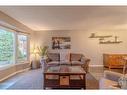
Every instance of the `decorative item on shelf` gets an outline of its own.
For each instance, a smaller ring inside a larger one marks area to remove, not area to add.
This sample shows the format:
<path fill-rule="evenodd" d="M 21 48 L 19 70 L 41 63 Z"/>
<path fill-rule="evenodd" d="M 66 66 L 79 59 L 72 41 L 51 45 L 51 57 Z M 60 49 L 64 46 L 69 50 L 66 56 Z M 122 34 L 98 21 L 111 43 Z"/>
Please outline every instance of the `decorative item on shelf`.
<path fill-rule="evenodd" d="M 112 35 L 100 36 L 95 35 L 95 33 L 91 33 L 91 36 L 88 38 L 107 38 L 112 37 Z"/>
<path fill-rule="evenodd" d="M 102 38 L 98 39 L 101 41 L 98 43 L 103 44 L 114 44 L 118 43 L 116 44 L 121 43 L 123 42 L 121 41 L 116 40 L 118 39 L 118 36 L 113 37 L 116 39 L 113 41 L 108 40 L 110 41 L 104 41 L 104 37 L 102 40 Z"/>
<path fill-rule="evenodd" d="M 103 43 L 104 42 L 104 38 L 99 38 L 99 43 Z"/>
<path fill-rule="evenodd" d="M 109 41 L 111 40 L 106 41 L 104 40 L 112 37 L 114 36 L 111 35 L 99 36 L 94 33 L 91 33 L 90 37 L 88 38 L 99 38 L 99 44 L 118 44 L 124 42 L 122 41 L 118 41 L 118 36 L 113 37 L 115 38 L 114 41 Z"/>

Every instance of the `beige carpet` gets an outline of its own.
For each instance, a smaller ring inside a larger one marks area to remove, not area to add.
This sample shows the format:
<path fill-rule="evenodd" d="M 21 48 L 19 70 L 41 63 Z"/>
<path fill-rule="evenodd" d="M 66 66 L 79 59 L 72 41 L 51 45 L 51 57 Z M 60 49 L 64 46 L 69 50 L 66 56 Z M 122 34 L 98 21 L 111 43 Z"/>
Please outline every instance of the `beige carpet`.
<path fill-rule="evenodd" d="M 5 81 L 4 82 L 4 83 L 8 82 L 8 84 L 12 82 L 10 80 L 14 79 L 13 80 L 13 84 L 11 85 L 7 88 L 5 89 L 13 89 L 11 90 L 15 89 L 16 91 L 16 89 L 20 90 L 24 89 L 25 90 L 29 90 L 33 89 L 31 90 L 42 89 L 43 91 L 43 86 L 42 81 L 43 77 L 42 75 L 42 71 L 41 69 L 38 69 L 34 70 L 29 70 L 29 71 L 18 74 L 11 78 Z M 86 89 L 98 89 L 99 85 L 98 87 L 98 80 L 96 80 L 94 76 L 91 75 L 93 74 L 88 73 L 86 76 Z"/>

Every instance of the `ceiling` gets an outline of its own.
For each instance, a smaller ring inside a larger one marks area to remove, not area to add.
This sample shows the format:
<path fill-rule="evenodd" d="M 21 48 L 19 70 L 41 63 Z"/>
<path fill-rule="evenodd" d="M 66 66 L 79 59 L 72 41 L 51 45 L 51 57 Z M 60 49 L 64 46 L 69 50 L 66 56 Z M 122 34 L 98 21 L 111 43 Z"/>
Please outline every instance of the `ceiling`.
<path fill-rule="evenodd" d="M 33 30 L 37 31 L 44 30 L 77 30 L 95 29 L 99 28 L 101 29 L 109 27 L 122 28 L 126 28 L 127 26 L 127 7 L 121 7 L 97 6 L 99 7 L 95 6 L 2 6 L 0 7 L 0 11 L 1 11 L 15 19 L 20 22 L 27 26 Z"/>

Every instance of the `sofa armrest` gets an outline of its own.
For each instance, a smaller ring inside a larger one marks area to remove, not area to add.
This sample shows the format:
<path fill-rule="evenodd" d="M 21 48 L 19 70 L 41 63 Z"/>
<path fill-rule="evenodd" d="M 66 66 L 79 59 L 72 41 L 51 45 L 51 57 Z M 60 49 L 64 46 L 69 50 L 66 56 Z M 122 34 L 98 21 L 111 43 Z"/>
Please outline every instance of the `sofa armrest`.
<path fill-rule="evenodd" d="M 105 70 L 104 73 L 104 78 L 115 81 L 119 82 L 118 81 L 118 79 L 123 76 L 123 74 L 111 71 Z"/>
<path fill-rule="evenodd" d="M 81 61 L 83 64 L 82 65 L 83 69 L 87 72 L 89 71 L 89 67 L 90 59 L 83 57 L 81 60 Z"/>
<path fill-rule="evenodd" d="M 84 63 L 89 63 L 90 61 L 90 59 L 89 59 L 84 56 L 81 58 L 81 62 Z"/>
<path fill-rule="evenodd" d="M 50 62 L 51 60 L 52 59 L 48 58 L 46 59 L 46 63 Z"/>

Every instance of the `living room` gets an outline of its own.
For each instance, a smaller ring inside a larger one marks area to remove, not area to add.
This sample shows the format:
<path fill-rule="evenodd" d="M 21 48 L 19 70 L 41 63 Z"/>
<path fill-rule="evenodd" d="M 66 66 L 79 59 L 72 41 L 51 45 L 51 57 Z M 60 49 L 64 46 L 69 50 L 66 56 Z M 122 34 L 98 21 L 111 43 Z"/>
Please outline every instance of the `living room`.
<path fill-rule="evenodd" d="M 127 44 L 126 31 L 127 30 L 126 25 L 127 7 L 125 6 L 65 6 L 0 6 L 0 33 L 1 41 L 0 46 L 2 46 L 9 46 L 5 44 L 8 40 L 4 37 L 2 33 L 5 32 L 5 36 L 9 32 L 13 40 L 9 45 L 13 52 L 8 54 L 10 54 L 13 56 L 13 60 L 10 61 L 10 58 L 5 58 L 8 63 L 3 65 L 3 56 L 7 55 L 3 52 L 0 56 L 1 60 L 0 71 L 0 89 L 39 89 L 44 90 L 43 85 L 46 80 L 42 77 L 43 73 L 44 65 L 41 64 L 47 64 L 45 60 L 40 61 L 42 56 L 39 56 L 38 52 L 38 48 L 43 49 L 43 47 L 47 46 L 48 57 L 51 56 L 51 53 L 57 53 L 59 58 L 54 61 L 59 61 L 60 65 L 57 67 L 61 67 L 61 60 L 68 64 L 67 65 L 68 68 L 74 65 L 68 66 L 70 62 L 72 65 L 72 61 L 82 60 L 78 54 L 82 54 L 85 58 L 85 62 L 80 66 L 84 71 L 78 75 L 86 77 L 82 79 L 83 81 L 81 84 L 85 82 L 81 88 L 76 86 L 78 89 L 120 89 L 118 83 L 118 79 L 122 77 L 124 72 L 126 69 L 126 59 L 127 53 L 126 48 Z M 65 72 L 63 78 L 61 77 L 62 82 L 61 86 L 53 88 L 48 85 L 47 89 L 70 89 L 69 81 L 71 83 L 70 77 L 69 73 Z M 86 64 L 87 59 L 89 60 L 88 67 L 88 73 L 85 66 L 85 70 L 82 65 Z M 111 76 L 108 81 L 103 80 L 105 74 Z M 55 47 L 56 43 L 53 47 L 54 40 L 60 41 L 58 42 L 59 47 Z M 106 62 L 111 58 L 106 59 L 111 56 L 114 60 L 111 59 L 110 62 Z M 112 77 L 119 77 L 116 79 L 111 81 Z M 60 74 L 56 76 L 61 76 L 64 74 L 58 73 Z M 0 51 L 5 51 L 3 47 Z M 21 52 L 24 55 L 19 56 Z M 19 48 L 20 52 L 17 52 Z M 57 57 L 54 54 L 53 57 Z M 75 85 L 71 88 L 75 89 L 77 88 L 73 88 Z M 48 67 L 53 67 L 52 65 Z M 75 74 L 72 75 L 77 75 L 77 73 Z M 61 83 L 60 81 L 57 83 Z M 120 75 L 116 76 L 113 75 Z M 74 56 L 77 55 L 77 57 Z"/>

